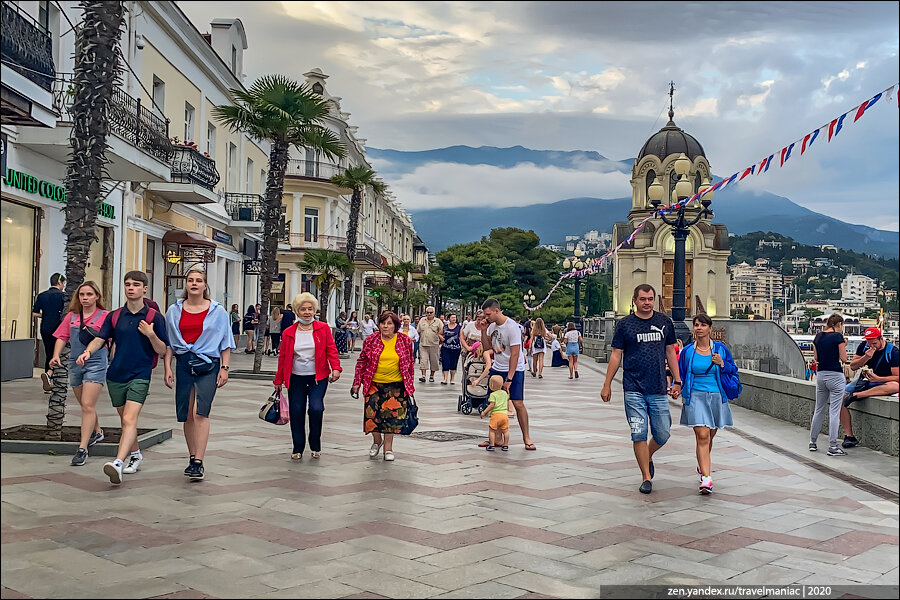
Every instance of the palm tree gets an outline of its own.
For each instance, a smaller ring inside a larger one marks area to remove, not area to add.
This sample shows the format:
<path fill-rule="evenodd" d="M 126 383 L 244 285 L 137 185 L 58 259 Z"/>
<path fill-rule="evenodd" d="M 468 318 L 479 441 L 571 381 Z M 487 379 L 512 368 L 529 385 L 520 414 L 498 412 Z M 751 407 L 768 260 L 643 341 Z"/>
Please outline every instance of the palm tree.
<path fill-rule="evenodd" d="M 329 111 L 328 102 L 309 88 L 283 75 L 266 75 L 257 80 L 248 91 L 241 89 L 231 89 L 236 104 L 216 106 L 212 111 L 218 120 L 233 131 L 242 131 L 257 139 L 270 141 L 271 147 L 266 192 L 262 214 L 264 221 L 263 232 L 262 269 L 260 283 L 262 314 L 268 314 L 273 275 L 277 275 L 277 248 L 279 236 L 284 179 L 291 146 L 313 149 L 332 159 L 343 156 L 345 152 L 337 136 L 322 124 Z M 257 344 L 253 372 L 260 372 L 262 360 L 262 344 Z"/>
<path fill-rule="evenodd" d="M 399 277 L 403 284 L 402 297 L 403 304 L 408 311 L 409 279 L 410 274 L 414 271 L 415 265 L 409 261 L 403 261 L 393 264 L 395 278 Z"/>
<path fill-rule="evenodd" d="M 319 274 L 312 280 L 319 292 L 322 321 L 327 321 L 328 303 L 331 293 L 337 291 L 340 287 L 342 282 L 347 283 L 347 279 L 353 272 L 353 265 L 344 254 L 328 250 L 318 249 L 309 249 L 304 251 L 304 261 L 296 263 L 298 267 L 304 271 Z"/>
<path fill-rule="evenodd" d="M 347 256 L 352 264 L 355 260 L 355 256 L 358 233 L 358 223 L 362 200 L 362 190 L 369 185 L 376 194 L 383 194 L 387 186 L 381 181 L 376 180 L 376 172 L 365 166 L 348 167 L 345 172 L 331 177 L 331 182 L 338 187 L 352 189 L 352 196 L 347 228 Z M 352 288 L 352 284 L 344 287 L 344 310 L 351 310 L 350 303 Z"/>
<path fill-rule="evenodd" d="M 76 50 L 72 88 L 74 93 L 71 111 L 73 122 L 70 138 L 71 152 L 68 159 L 66 176 L 67 200 L 63 232 L 66 236 L 66 280 L 65 299 L 66 305 L 73 293 L 83 282 L 91 244 L 96 240 L 95 227 L 101 192 L 101 184 L 108 160 L 105 154 L 109 129 L 109 110 L 115 88 L 121 83 L 119 45 L 124 19 L 125 9 L 123 1 L 82 0 L 83 20 L 80 27 L 76 29 Z M 69 348 L 68 343 L 61 354 L 62 366 L 54 369 L 53 386 L 48 405 L 47 424 L 48 438 L 61 439 L 65 411 L 68 382 L 68 364 Z"/>
<path fill-rule="evenodd" d="M 407 299 L 408 309 L 409 313 L 418 312 L 423 305 L 427 303 L 429 297 L 427 291 L 420 289 L 413 289 L 408 291 Z"/>
<path fill-rule="evenodd" d="M 389 295 L 393 293 L 390 287 L 385 285 L 378 285 L 371 288 L 372 295 L 375 297 L 376 307 L 376 319 L 381 314 L 383 306 L 386 300 L 390 300 Z"/>
<path fill-rule="evenodd" d="M 442 295 L 443 288 L 446 284 L 446 282 L 442 272 L 434 266 L 430 272 L 423 276 L 422 282 L 427 285 L 429 289 L 429 293 L 438 313 L 441 313 Z"/>

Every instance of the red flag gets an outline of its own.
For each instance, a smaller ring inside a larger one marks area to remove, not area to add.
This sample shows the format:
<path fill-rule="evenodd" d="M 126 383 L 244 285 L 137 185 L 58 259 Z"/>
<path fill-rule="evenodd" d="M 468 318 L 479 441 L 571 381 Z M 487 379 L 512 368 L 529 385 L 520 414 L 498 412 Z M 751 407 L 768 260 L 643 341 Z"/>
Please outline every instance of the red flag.
<path fill-rule="evenodd" d="M 755 164 L 745 169 L 745 170 L 738 181 L 740 181 L 748 175 L 754 173 L 756 165 Z"/>
<path fill-rule="evenodd" d="M 838 121 L 837 117 L 836 119 L 832 120 L 829 125 L 828 136 L 828 141 L 830 142 L 832 138 L 834 131 L 834 129 Z"/>
<path fill-rule="evenodd" d="M 764 158 L 761 162 L 759 166 L 759 173 L 761 174 L 769 159 L 768 158 Z"/>
<path fill-rule="evenodd" d="M 862 116 L 866 109 L 868 105 L 868 101 L 864 101 L 858 108 L 858 109 L 854 118 L 854 122 L 855 122 Z"/>

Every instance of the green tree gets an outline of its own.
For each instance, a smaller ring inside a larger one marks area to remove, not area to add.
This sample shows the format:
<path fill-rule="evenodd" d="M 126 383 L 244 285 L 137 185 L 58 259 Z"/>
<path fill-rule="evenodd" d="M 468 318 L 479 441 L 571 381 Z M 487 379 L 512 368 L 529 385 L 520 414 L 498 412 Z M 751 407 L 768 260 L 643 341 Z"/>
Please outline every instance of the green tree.
<path fill-rule="evenodd" d="M 348 285 L 349 277 L 353 272 L 353 265 L 346 256 L 342 253 L 321 249 L 306 249 L 304 253 L 304 261 L 296 263 L 298 267 L 304 271 L 317 274 L 313 282 L 319 292 L 319 300 L 322 320 L 326 322 L 330 294 L 340 289 L 342 282 Z"/>
<path fill-rule="evenodd" d="M 494 228 L 487 237 L 482 240 L 490 245 L 498 255 L 512 265 L 511 277 L 521 297 L 527 290 L 546 289 L 555 281 L 559 274 L 558 254 L 550 250 L 540 247 L 540 237 L 533 231 L 511 227 L 507 228 Z"/>
<path fill-rule="evenodd" d="M 66 175 L 67 203 L 65 207 L 65 222 L 62 231 L 65 235 L 66 277 L 65 299 L 67 303 L 78 287 L 83 283 L 91 245 L 96 239 L 95 228 L 98 208 L 102 195 L 101 184 L 108 159 L 106 155 L 111 106 L 115 88 L 121 83 L 120 41 L 126 7 L 122 1 L 84 0 L 80 4 L 83 14 L 82 26 L 76 29 L 76 49 L 72 88 L 74 93 L 71 110 L 73 125 L 70 136 L 71 151 L 67 163 Z M 61 439 L 67 397 L 69 345 L 67 343 L 60 356 L 61 366 L 54 369 L 53 386 L 49 400 L 46 422 L 50 439 Z"/>
<path fill-rule="evenodd" d="M 422 281 L 428 288 L 428 292 L 432 303 L 436 306 L 437 311 L 441 312 L 441 299 L 446 282 L 444 274 L 439 265 L 432 265 L 430 272 L 423 276 Z"/>
<path fill-rule="evenodd" d="M 279 237 L 284 181 L 291 146 L 316 150 L 330 159 L 341 157 L 345 152 L 336 135 L 324 126 L 324 119 L 329 113 L 329 103 L 309 88 L 283 75 L 266 75 L 257 80 L 248 91 L 241 89 L 231 89 L 234 105 L 220 105 L 213 108 L 214 116 L 232 131 L 244 132 L 255 138 L 270 141 L 269 167 L 263 211 L 263 233 L 262 270 L 260 278 L 261 314 L 268 314 L 273 276 L 277 274 L 277 246 Z M 253 370 L 257 374 L 261 369 L 263 345 L 257 344 Z"/>
<path fill-rule="evenodd" d="M 376 180 L 376 173 L 372 170 L 365 166 L 348 167 L 344 173 L 333 176 L 331 182 L 336 186 L 352 190 L 350 210 L 347 226 L 347 256 L 351 263 L 354 264 L 358 235 L 358 229 L 359 215 L 361 211 L 362 193 L 366 187 L 371 187 L 377 195 L 383 194 L 386 189 L 384 182 Z M 347 285 L 344 290 L 344 306 L 346 310 L 350 310 L 350 300 L 352 292 L 352 285 Z"/>
<path fill-rule="evenodd" d="M 483 241 L 454 245 L 437 253 L 436 258 L 445 279 L 445 291 L 449 297 L 465 302 L 474 301 L 480 302 L 490 296 L 496 297 L 503 302 L 501 297 L 504 293 L 517 295 L 520 303 L 521 297 L 511 283 L 512 265 L 505 259 L 499 256 L 490 244 Z"/>
<path fill-rule="evenodd" d="M 429 296 L 427 290 L 417 288 L 409 290 L 406 299 L 408 310 L 411 314 L 411 316 L 415 314 L 420 314 L 422 311 L 422 307 L 427 303 Z"/>
<path fill-rule="evenodd" d="M 406 261 L 396 263 L 385 268 L 385 270 L 393 279 L 398 280 L 402 285 L 402 304 L 405 306 L 407 302 L 407 298 L 409 290 L 409 277 L 415 268 L 412 262 Z"/>

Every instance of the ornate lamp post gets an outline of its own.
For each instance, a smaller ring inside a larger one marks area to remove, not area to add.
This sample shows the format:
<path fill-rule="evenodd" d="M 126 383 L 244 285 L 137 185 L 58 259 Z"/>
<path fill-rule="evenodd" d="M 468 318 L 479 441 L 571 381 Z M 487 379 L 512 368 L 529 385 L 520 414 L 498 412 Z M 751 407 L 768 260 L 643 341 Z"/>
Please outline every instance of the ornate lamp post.
<path fill-rule="evenodd" d="M 576 275 L 573 277 L 575 284 L 574 313 L 573 318 L 576 328 L 580 333 L 582 330 L 582 317 L 580 309 L 580 282 L 588 275 Z M 567 270 L 571 268 L 574 273 L 588 266 L 581 259 L 582 252 L 577 247 L 574 252 L 574 256 L 567 258 L 563 262 L 563 268 Z"/>
<path fill-rule="evenodd" d="M 690 331 L 684 321 L 686 315 L 685 296 L 685 246 L 689 228 L 697 223 L 706 215 L 712 215 L 710 208 L 714 192 L 707 192 L 700 201 L 702 208 L 693 218 L 687 218 L 685 212 L 688 207 L 681 205 L 673 215 L 658 215 L 664 222 L 672 227 L 675 245 L 672 317 L 675 327 L 676 336 L 686 343 L 691 339 Z M 689 176 L 691 161 L 682 153 L 674 163 L 674 170 L 678 178 L 671 196 L 672 204 L 679 203 L 693 194 L 693 186 Z M 664 189 L 658 178 L 648 187 L 648 197 L 655 210 L 659 207 L 664 193 Z M 701 185 L 701 189 L 709 186 L 709 181 L 704 181 Z"/>

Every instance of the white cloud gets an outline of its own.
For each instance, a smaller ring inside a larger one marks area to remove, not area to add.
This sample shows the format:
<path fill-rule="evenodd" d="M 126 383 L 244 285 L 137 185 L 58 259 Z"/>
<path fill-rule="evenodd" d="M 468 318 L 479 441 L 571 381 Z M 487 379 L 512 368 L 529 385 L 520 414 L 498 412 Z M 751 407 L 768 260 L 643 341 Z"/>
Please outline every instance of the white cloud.
<path fill-rule="evenodd" d="M 541 168 L 529 163 L 523 163 L 507 170 L 488 165 L 467 165 L 444 163 L 432 163 L 420 167 L 411 173 L 388 179 L 391 188 L 407 208 L 414 210 L 454 207 L 502 207 L 549 203 L 568 198 L 588 196 L 610 198 L 630 196 L 629 176 L 620 172 L 576 171 L 553 167 Z"/>

